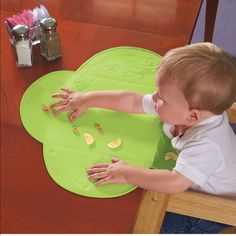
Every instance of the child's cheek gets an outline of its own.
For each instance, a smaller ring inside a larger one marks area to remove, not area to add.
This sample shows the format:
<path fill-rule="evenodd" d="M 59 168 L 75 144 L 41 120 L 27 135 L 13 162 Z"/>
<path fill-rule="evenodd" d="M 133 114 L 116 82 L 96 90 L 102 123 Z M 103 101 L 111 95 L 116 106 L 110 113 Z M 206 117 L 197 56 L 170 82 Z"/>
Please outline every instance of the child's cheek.
<path fill-rule="evenodd" d="M 157 104 L 156 109 L 156 111 L 159 116 L 161 117 L 162 115 L 162 111 L 163 109 L 161 105 L 159 107 Z"/>
<path fill-rule="evenodd" d="M 162 103 L 159 107 L 158 105 L 156 110 L 159 116 L 161 121 L 165 122 L 169 122 L 167 121 L 168 119 L 168 112 L 169 114 L 167 107 L 166 108 L 165 104 Z"/>
<path fill-rule="evenodd" d="M 161 100 L 157 100 L 156 105 L 156 110 L 158 114 L 160 113 L 163 108 L 163 101 Z"/>

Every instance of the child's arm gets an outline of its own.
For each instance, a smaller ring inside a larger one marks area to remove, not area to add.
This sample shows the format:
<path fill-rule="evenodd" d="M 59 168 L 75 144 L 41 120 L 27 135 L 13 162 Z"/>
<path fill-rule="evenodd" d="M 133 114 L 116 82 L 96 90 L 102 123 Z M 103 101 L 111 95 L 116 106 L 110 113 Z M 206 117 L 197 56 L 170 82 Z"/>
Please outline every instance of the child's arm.
<path fill-rule="evenodd" d="M 118 90 L 114 91 L 98 91 L 88 92 L 86 95 L 86 103 L 88 107 L 95 107 L 111 109 L 113 110 L 125 112 L 141 114 L 144 113 L 142 106 L 142 101 L 144 94 L 141 94 L 130 91 L 121 90 Z"/>
<path fill-rule="evenodd" d="M 84 112 L 91 107 L 111 109 L 113 110 L 131 113 L 142 114 L 144 113 L 142 105 L 142 101 L 144 94 L 141 94 L 130 91 L 94 91 L 85 93 L 75 92 L 67 88 L 62 88 L 60 89 L 66 93 L 60 93 L 51 95 L 54 98 L 60 98 L 61 100 L 51 105 L 51 108 L 59 108 L 53 114 L 58 114 L 65 111 L 70 110 L 74 110 L 74 113 L 70 117 L 71 120 L 74 120 L 78 116 Z"/>
<path fill-rule="evenodd" d="M 97 164 L 91 167 L 87 172 L 89 174 L 88 179 L 100 179 L 96 184 L 97 186 L 110 183 L 122 184 L 127 183 L 132 184 L 145 189 L 165 193 L 175 193 L 182 192 L 189 188 L 192 184 L 192 181 L 182 175 L 175 170 L 171 171 L 167 170 L 156 170 L 145 168 L 137 167 L 126 163 L 116 158 L 112 159 L 113 164 Z"/>

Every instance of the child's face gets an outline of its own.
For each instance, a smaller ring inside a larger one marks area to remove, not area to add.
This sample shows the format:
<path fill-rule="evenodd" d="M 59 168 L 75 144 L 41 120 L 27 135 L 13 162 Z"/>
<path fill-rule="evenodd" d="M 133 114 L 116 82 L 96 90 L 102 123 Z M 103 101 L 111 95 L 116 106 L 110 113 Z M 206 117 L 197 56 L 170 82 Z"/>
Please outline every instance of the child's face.
<path fill-rule="evenodd" d="M 177 125 L 189 125 L 186 118 L 188 115 L 189 110 L 189 106 L 186 100 L 181 92 L 178 88 L 177 83 L 176 83 L 160 82 L 158 78 L 157 79 L 157 89 L 153 94 L 152 98 L 156 105 L 156 110 L 162 121 L 170 124 Z"/>

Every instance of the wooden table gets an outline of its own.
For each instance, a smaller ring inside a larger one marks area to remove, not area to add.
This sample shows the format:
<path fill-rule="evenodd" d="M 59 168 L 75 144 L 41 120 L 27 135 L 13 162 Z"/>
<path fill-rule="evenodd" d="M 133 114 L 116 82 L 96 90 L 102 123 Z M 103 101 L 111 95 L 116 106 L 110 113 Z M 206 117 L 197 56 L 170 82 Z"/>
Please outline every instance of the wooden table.
<path fill-rule="evenodd" d="M 126 45 L 141 47 L 163 54 L 172 48 L 184 45 L 189 43 L 198 12 L 201 4 L 201 0 L 89 0 L 59 0 L 55 1 L 43 0 L 1 0 L 1 145 L 1 233 L 131 233 L 134 225 L 138 205 L 142 191 L 138 189 L 122 197 L 110 199 L 94 199 L 79 196 L 64 190 L 54 183 L 47 173 L 42 156 L 42 145 L 36 141 L 24 130 L 19 117 L 19 106 L 22 95 L 29 85 L 43 75 L 56 70 L 75 70 L 85 61 L 98 52 L 111 47 Z M 16 68 L 14 54 L 4 27 L 4 19 L 25 9 L 31 9 L 40 4 L 44 4 L 52 16 L 58 20 L 58 30 L 61 36 L 62 44 L 62 58 L 49 63 L 43 59 L 40 55 L 38 46 L 34 46 L 34 65 L 30 68 Z"/>

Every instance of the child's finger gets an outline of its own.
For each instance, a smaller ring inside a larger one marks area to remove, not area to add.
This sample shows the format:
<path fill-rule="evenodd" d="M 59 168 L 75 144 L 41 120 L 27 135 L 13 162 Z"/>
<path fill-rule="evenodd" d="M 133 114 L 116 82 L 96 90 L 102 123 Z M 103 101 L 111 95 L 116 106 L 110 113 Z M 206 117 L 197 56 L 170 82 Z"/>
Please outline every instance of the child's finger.
<path fill-rule="evenodd" d="M 68 88 L 64 87 L 61 87 L 61 90 L 69 94 L 72 94 L 74 92 Z"/>
<path fill-rule="evenodd" d="M 53 108 L 66 105 L 68 104 L 68 101 L 66 100 L 61 100 L 57 102 L 50 105 L 50 108 Z"/>
<path fill-rule="evenodd" d="M 120 161 L 120 159 L 113 157 L 112 158 L 112 163 L 115 163 Z"/>
<path fill-rule="evenodd" d="M 71 109 L 70 108 L 68 105 L 64 105 L 66 106 L 63 106 L 59 109 L 53 112 L 55 113 L 52 114 L 56 115 L 60 113 L 64 112 Z"/>
<path fill-rule="evenodd" d="M 101 172 L 106 172 L 107 168 L 95 168 L 87 170 L 87 172 L 89 175 Z"/>
<path fill-rule="evenodd" d="M 56 94 L 52 94 L 51 97 L 54 98 L 58 98 L 67 99 L 69 96 L 69 94 L 68 94 L 54 93 Z"/>
<path fill-rule="evenodd" d="M 70 120 L 73 121 L 83 112 L 79 109 L 77 110 L 70 115 Z"/>
<path fill-rule="evenodd" d="M 92 174 L 88 176 L 89 181 L 90 180 L 95 179 L 101 179 L 107 177 L 107 173 L 105 172 L 100 172 L 98 173 Z"/>
<path fill-rule="evenodd" d="M 110 165 L 106 163 L 99 163 L 97 164 L 96 164 L 90 167 L 90 169 L 93 168 L 100 168 L 105 167 L 106 168 Z"/>
<path fill-rule="evenodd" d="M 95 185 L 98 186 L 104 185 L 112 182 L 110 178 L 109 177 L 105 177 L 107 178 L 104 178 L 96 182 Z"/>

